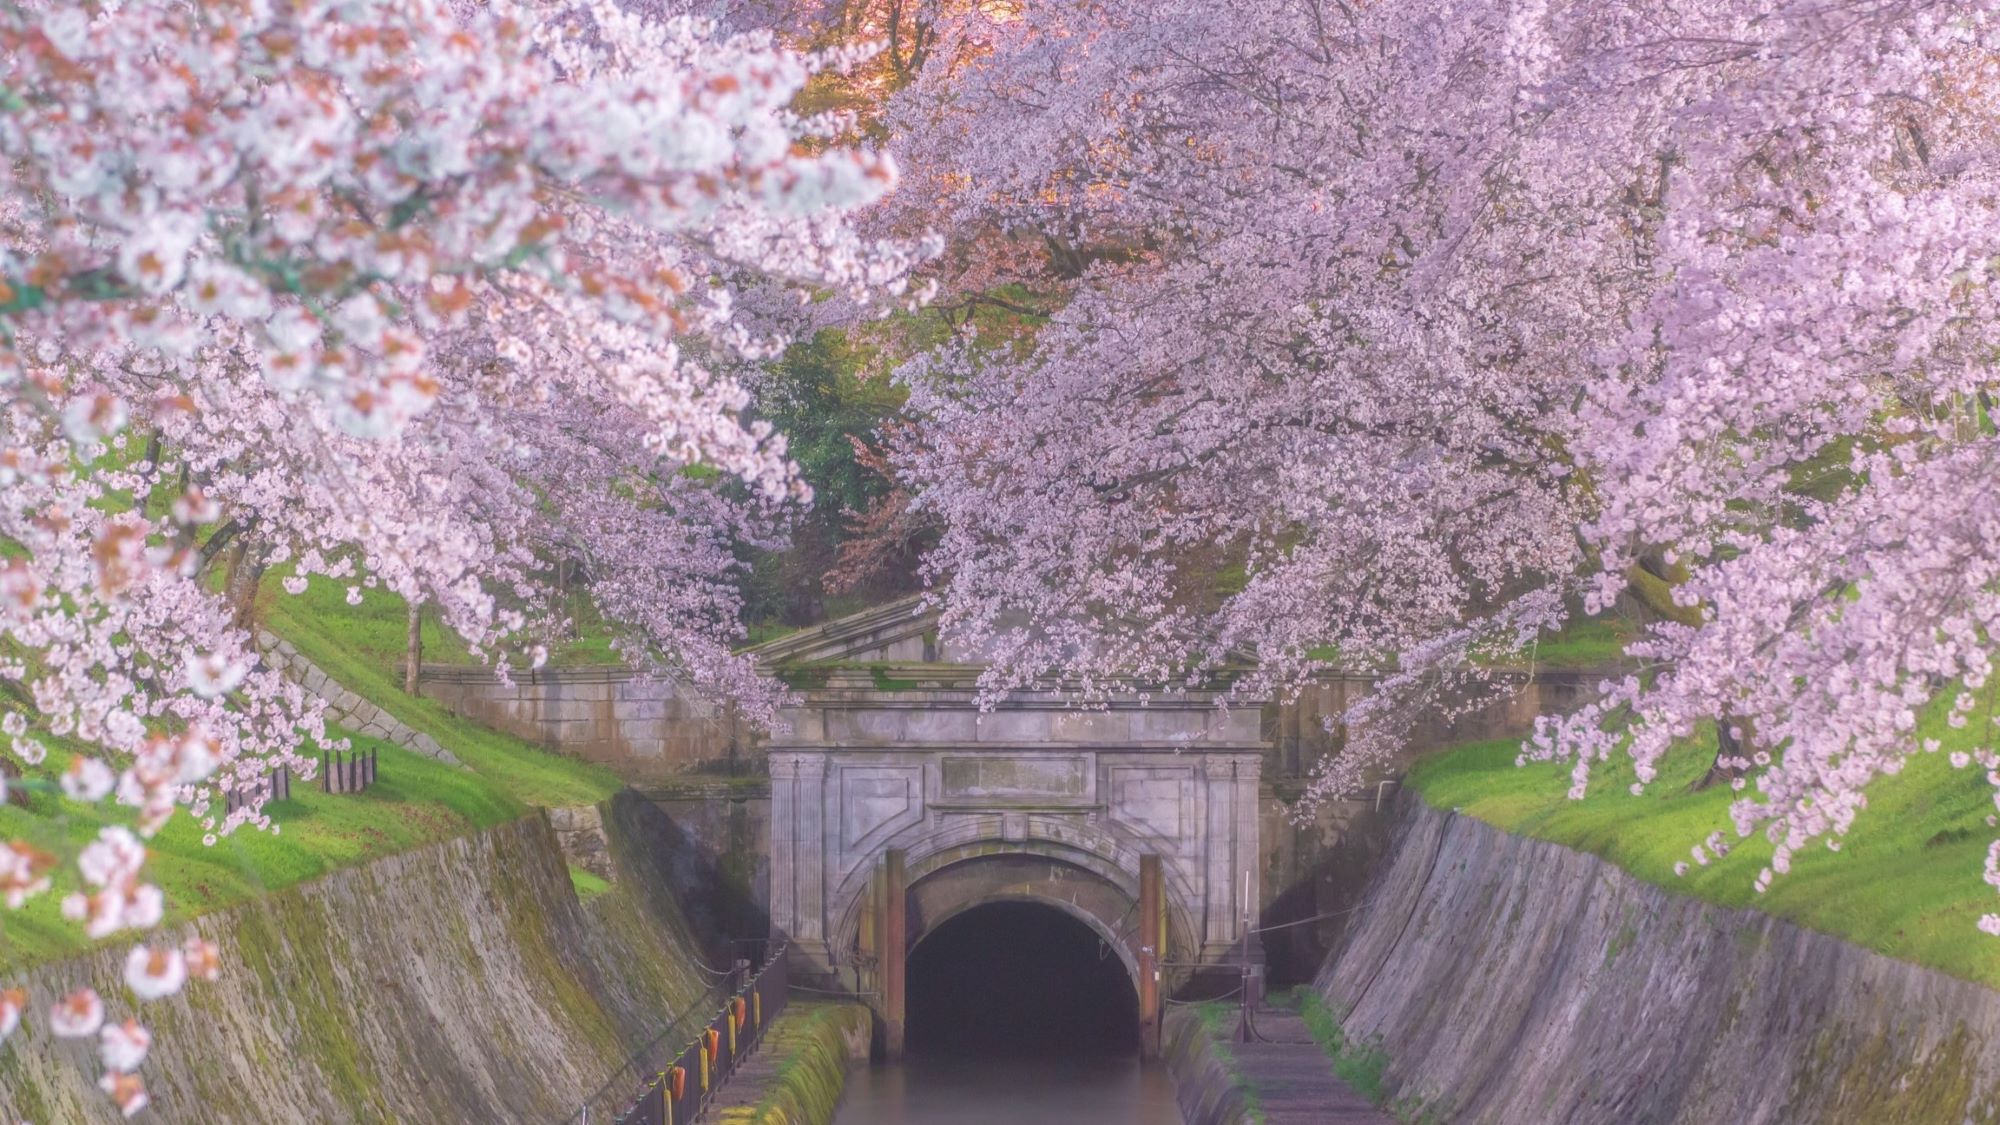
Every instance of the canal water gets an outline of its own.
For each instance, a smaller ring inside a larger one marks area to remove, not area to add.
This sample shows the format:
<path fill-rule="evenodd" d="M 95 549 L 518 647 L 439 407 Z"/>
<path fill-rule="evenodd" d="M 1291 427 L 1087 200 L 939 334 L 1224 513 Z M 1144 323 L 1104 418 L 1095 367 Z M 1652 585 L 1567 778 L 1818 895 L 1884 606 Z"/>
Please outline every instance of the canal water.
<path fill-rule="evenodd" d="M 835 1125 L 1183 1125 L 1165 1068 L 1140 1065 L 1136 1001 L 1126 965 L 1098 935 L 1074 917 L 1044 905 L 999 901 L 948 918 L 915 946 L 908 962 L 908 1059 L 899 1065 L 852 1070 Z"/>
<path fill-rule="evenodd" d="M 1067 1061 L 1028 1057 L 938 1057 L 918 1055 L 902 1065 L 858 1068 L 850 1071 L 837 1125 L 1183 1125 L 1165 1067 L 1144 1067 L 1134 1056 L 1082 1058 Z"/>

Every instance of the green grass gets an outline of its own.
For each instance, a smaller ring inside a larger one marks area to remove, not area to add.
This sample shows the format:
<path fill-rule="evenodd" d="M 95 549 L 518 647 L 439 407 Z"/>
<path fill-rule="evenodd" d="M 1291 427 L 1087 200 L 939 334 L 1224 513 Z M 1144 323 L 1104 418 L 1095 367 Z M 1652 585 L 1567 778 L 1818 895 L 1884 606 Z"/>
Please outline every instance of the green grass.
<path fill-rule="evenodd" d="M 1209 1047 L 1216 1060 L 1229 1075 L 1242 1095 L 1245 1117 L 1259 1125 L 1267 1120 L 1262 1106 L 1260 1089 L 1242 1072 L 1241 1065 L 1232 1048 L 1240 1006 L 1234 1001 L 1219 1000 L 1199 1003 L 1194 1008 L 1209 1041 Z"/>
<path fill-rule="evenodd" d="M 1628 792 L 1634 777 L 1628 759 L 1600 765 L 1584 800 L 1568 800 L 1568 767 L 1548 764 L 1513 765 L 1519 744 L 1512 740 L 1469 744 L 1425 758 L 1411 771 L 1407 782 L 1433 807 L 1457 809 L 1503 829 L 1599 855 L 1645 881 L 1731 907 L 1752 907 L 1879 951 L 1992 987 L 2000 987 L 2000 942 L 1976 930 L 1977 918 L 2000 905 L 1982 879 L 1985 851 L 1996 832 L 1984 822 L 1994 809 L 1992 788 L 1978 769 L 1953 770 L 1945 754 L 1971 745 L 1970 731 L 1953 731 L 1932 715 L 1917 734 L 1942 741 L 1943 751 L 1915 756 L 1901 774 L 1880 780 L 1838 854 L 1814 844 L 1795 857 L 1791 869 L 1760 896 L 1751 884 L 1773 850 L 1761 834 L 1738 841 L 1725 813 L 1732 794 L 1726 785 L 1688 792 L 1713 758 L 1713 743 L 1690 743 L 1669 756 L 1660 778 L 1639 797 Z M 1704 867 L 1691 864 L 1690 848 L 1718 828 L 1733 842 L 1731 854 Z M 1677 878 L 1674 865 L 1690 860 L 1689 874 Z"/>
<path fill-rule="evenodd" d="M 292 596 L 276 590 L 267 590 L 260 609 L 263 622 L 331 676 L 413 728 L 430 735 L 472 769 L 523 803 L 551 806 L 593 804 L 609 797 L 622 786 L 616 776 L 600 766 L 549 752 L 523 740 L 488 729 L 456 715 L 432 700 L 404 694 L 400 669 L 381 658 L 388 619 L 394 619 L 394 652 L 400 657 L 402 629 L 407 622 L 398 600 L 374 590 L 364 594 L 362 607 L 348 607 L 338 584 L 315 581 L 303 595 Z M 394 602 L 393 613 L 370 601 L 370 595 Z"/>
<path fill-rule="evenodd" d="M 600 876 L 572 864 L 568 868 L 569 878 L 580 902 L 586 902 L 610 890 L 613 885 Z"/>
<path fill-rule="evenodd" d="M 1385 1072 L 1388 1059 L 1379 1046 L 1354 1042 L 1342 1030 L 1339 1019 L 1318 994 L 1308 987 L 1299 987 L 1286 994 L 1272 994 L 1270 1001 L 1273 1006 L 1297 1010 L 1312 1037 L 1329 1059 L 1333 1073 L 1371 1103 L 1381 1106 L 1386 1100 Z"/>
<path fill-rule="evenodd" d="M 290 616 L 336 623 L 343 646 L 400 684 L 407 636 L 407 602 L 380 587 L 361 587 L 359 604 L 347 604 L 347 582 L 314 578 L 302 594 L 288 595 L 278 584 L 289 570 L 275 569 L 265 578 L 260 607 L 267 612 L 283 607 Z M 577 627 L 577 636 L 550 649 L 550 665 L 582 665 L 620 663 L 622 659 L 613 651 L 611 631 L 604 625 L 587 598 L 577 594 L 569 611 Z M 455 634 L 443 627 L 433 614 L 426 614 L 422 624 L 423 659 L 428 662 L 472 665 L 481 663 Z"/>
<path fill-rule="evenodd" d="M 201 827 L 191 816 L 177 814 L 149 844 L 147 874 L 165 893 L 169 922 L 198 915 L 349 866 L 513 820 L 525 812 L 525 806 L 486 778 L 371 739 L 344 733 L 357 749 L 378 752 L 378 781 L 362 793 L 334 796 L 320 792 L 316 783 L 294 779 L 291 798 L 265 806 L 280 830 L 275 834 L 245 827 L 205 847 Z M 0 838 L 20 839 L 58 854 L 72 854 L 108 824 L 129 822 L 129 810 L 72 803 L 47 783 L 68 760 L 67 752 L 55 749 L 33 776 L 39 780 L 27 807 L 0 805 Z M 79 953 L 92 946 L 78 925 L 60 917 L 59 901 L 72 887 L 59 883 L 52 891 L 32 899 L 22 910 L 9 912 L 0 933 L 0 966 L 11 969 Z"/>
<path fill-rule="evenodd" d="M 1555 636 L 1543 639 L 1526 651 L 1510 659 L 1509 663 L 1533 664 L 1539 667 L 1570 668 L 1601 666 L 1615 663 L 1622 659 L 1625 645 L 1637 635 L 1638 630 L 1634 623 L 1621 617 L 1607 616 L 1592 618 L 1574 618 Z"/>
<path fill-rule="evenodd" d="M 1563 629 L 1553 636 L 1544 637 L 1527 649 L 1490 658 L 1479 657 L 1480 662 L 1504 668 L 1548 668 L 1563 669 L 1599 667 L 1616 664 L 1623 660 L 1625 645 L 1638 636 L 1641 629 L 1632 621 L 1616 614 L 1592 618 L 1572 617 Z M 1338 647 L 1328 645 L 1311 648 L 1305 653 L 1308 659 L 1336 666 L 1341 662 Z"/>

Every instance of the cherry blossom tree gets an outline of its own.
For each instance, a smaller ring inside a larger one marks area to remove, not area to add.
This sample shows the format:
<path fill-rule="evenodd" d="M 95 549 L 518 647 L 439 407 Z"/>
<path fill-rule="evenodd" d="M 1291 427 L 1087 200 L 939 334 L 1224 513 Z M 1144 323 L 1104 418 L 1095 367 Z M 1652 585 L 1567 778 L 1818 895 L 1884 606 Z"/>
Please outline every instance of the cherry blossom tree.
<path fill-rule="evenodd" d="M 63 908 L 97 938 L 157 925 L 161 894 L 143 880 L 144 842 L 183 804 L 215 834 L 268 822 L 257 800 L 225 801 L 277 764 L 311 772 L 300 746 L 327 739 L 318 704 L 257 662 L 241 607 L 213 587 L 207 567 L 230 557 L 239 604 L 265 566 L 289 566 L 291 589 L 311 576 L 378 584 L 428 606 L 480 652 L 530 649 L 555 606 L 547 587 L 551 555 L 581 557 L 595 597 L 630 655 L 766 707 L 771 695 L 732 652 L 731 542 L 769 536 L 777 507 L 806 497 L 779 436 L 740 417 L 749 399 L 735 370 L 777 343 L 733 314 L 735 293 L 770 279 L 859 298 L 898 283 L 918 250 L 863 237 L 847 215 L 886 193 L 897 176 L 887 157 L 838 141 L 846 125 L 789 108 L 814 71 L 853 63 L 856 52 L 798 55 L 763 35 L 729 35 L 679 11 L 580 0 L 551 4 L 430 0 L 22 0 L 0 6 L 0 385 L 0 672 L 31 700 L 0 718 L 25 784 L 37 784 L 53 738 L 72 756 L 59 784 L 69 799 L 132 806 L 136 820 L 67 858 L 16 840 L 0 848 L 0 888 L 11 907 L 74 878 Z M 101 1036 L 107 1091 L 129 1115 L 148 1100 L 137 1070 L 151 1040 L 137 1021 L 111 1022 L 104 999 L 86 988 L 47 1014 L 57 1034 Z M 125 984 L 143 1002 L 218 971 L 214 949 L 136 945 Z M 20 993 L 0 992 L 0 1035 L 24 1018 Z"/>
<path fill-rule="evenodd" d="M 930 564 L 949 623 L 990 653 L 993 692 L 1058 672 L 1099 687 L 1114 676 L 1201 677 L 1246 650 L 1259 662 L 1247 688 L 1284 690 L 1333 661 L 1383 671 L 1382 687 L 1347 716 L 1348 752 L 1325 765 L 1316 793 L 1340 792 L 1391 751 L 1410 715 L 1492 691 L 1482 658 L 1523 650 L 1567 620 L 1636 596 L 1658 619 L 1629 650 L 1638 667 L 1573 716 L 1548 720 L 1523 755 L 1575 761 L 1579 793 L 1596 762 L 1629 754 L 1644 785 L 1670 746 L 1721 720 L 1735 834 L 1767 833 L 1777 848 L 1761 887 L 1812 839 L 1837 846 L 1875 780 L 1922 751 L 1916 716 L 1934 703 L 1964 725 L 1990 672 L 1995 591 L 1993 373 L 1998 4 L 1971 2 L 1429 0 L 1406 4 L 1241 0 L 1168 9 L 1114 1 L 1039 4 L 956 31 L 980 49 L 940 53 L 890 107 L 909 179 L 894 206 L 937 216 L 959 243 L 1001 250 L 948 254 L 946 306 L 1009 283 L 1033 287 L 1054 311 L 1029 342 L 966 336 L 904 368 L 922 424 L 900 448 L 901 468 L 946 529 Z M 2000 758 L 1966 753 L 2000 784 Z"/>

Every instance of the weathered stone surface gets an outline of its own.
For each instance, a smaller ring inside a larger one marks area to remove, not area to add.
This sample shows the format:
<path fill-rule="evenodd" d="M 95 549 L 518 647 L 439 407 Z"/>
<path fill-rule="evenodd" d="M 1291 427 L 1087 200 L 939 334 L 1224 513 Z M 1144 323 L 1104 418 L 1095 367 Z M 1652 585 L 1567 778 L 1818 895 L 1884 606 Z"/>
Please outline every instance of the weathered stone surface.
<path fill-rule="evenodd" d="M 380 739 L 451 765 L 460 765 L 459 760 L 434 739 L 419 733 L 373 703 L 346 688 L 296 651 L 290 644 L 268 632 L 259 631 L 258 636 L 262 660 L 326 703 L 329 720 L 367 736 Z"/>
<path fill-rule="evenodd" d="M 616 875 L 611 856 L 611 847 L 600 810 L 597 806 L 573 806 L 547 809 L 550 823 L 561 851 L 569 863 L 606 879 L 615 881 Z"/>
<path fill-rule="evenodd" d="M 1687 1123 L 1865 1122 L 1876 1125 L 1989 1121 L 2000 1115 L 2000 994 L 1752 911 L 1726 909 L 1640 882 L 1597 858 L 1509 834 L 1406 798 L 1395 844 L 1367 893 L 1364 910 L 1316 984 L 1354 1040 L 1378 1042 L 1390 1058 L 1386 1078 L 1396 1103 L 1425 1105 L 1447 1120 L 1469 1123 Z"/>
<path fill-rule="evenodd" d="M 1196 1013 L 1183 1008 L 1170 1010 L 1164 1020 L 1162 1054 L 1174 1080 L 1177 1100 L 1186 1125 L 1248 1125 L 1253 1121 L 1247 1091 L 1238 1082 Z"/>
<path fill-rule="evenodd" d="M 769 1027 L 756 1053 L 746 1060 L 715 1099 L 711 1119 L 723 1125 L 829 1125 L 838 1106 L 850 1065 L 867 1062 L 871 1019 L 867 1008 L 855 1003 L 794 1003 Z"/>
<path fill-rule="evenodd" d="M 144 1006 L 156 1039 L 142 1071 L 154 1101 L 153 1120 L 188 1123 L 563 1121 L 620 1069 L 627 1055 L 703 996 L 707 985 L 671 906 L 637 878 L 583 906 L 577 902 L 550 827 L 539 815 L 484 832 L 350 869 L 197 920 L 191 927 L 222 946 L 223 979 Z M 95 1041 L 53 1041 L 42 1018 L 27 1020 L 0 1052 L 0 1118 L 52 1122 L 116 1122 L 116 1111 L 96 1086 Z M 102 988 L 118 979 L 126 943 L 9 978 L 29 988 L 32 1012 L 42 1013 L 57 996 L 86 981 Z M 629 1095 L 623 1088 L 592 1104 L 592 1120 L 607 1120 Z"/>
<path fill-rule="evenodd" d="M 421 692 L 461 716 L 557 751 L 610 766 L 634 781 L 653 781 L 753 754 L 749 731 L 679 684 L 616 667 L 578 667 L 517 671 L 511 683 L 501 681 L 487 668 L 426 665 L 420 683 Z"/>
<path fill-rule="evenodd" d="M 1194 1011 L 1182 1007 L 1168 1012 L 1163 1030 L 1163 1055 L 1175 1080 L 1176 1094 L 1186 1125 L 1243 1125 L 1252 1121 L 1268 1125 L 1393 1125 L 1395 1118 L 1373 1106 L 1333 1073 L 1330 1059 L 1310 1035 L 1299 1015 L 1265 1009 L 1256 1014 L 1257 1042 L 1245 1043 L 1228 1041 Z"/>

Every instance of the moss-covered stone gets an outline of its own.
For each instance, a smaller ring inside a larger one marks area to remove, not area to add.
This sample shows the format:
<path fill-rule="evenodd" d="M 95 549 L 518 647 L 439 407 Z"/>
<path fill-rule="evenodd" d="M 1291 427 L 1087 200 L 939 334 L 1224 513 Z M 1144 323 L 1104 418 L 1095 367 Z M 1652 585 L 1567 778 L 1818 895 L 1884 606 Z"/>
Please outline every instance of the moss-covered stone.
<path fill-rule="evenodd" d="M 723 1091 L 713 1119 L 722 1125 L 829 1125 L 840 1101 L 856 1041 L 866 1043 L 871 1015 L 863 1005 L 843 1003 L 794 1003 L 770 1026 L 758 1051 Z"/>
<path fill-rule="evenodd" d="M 625 1109 L 632 1091 L 619 1081 L 628 1054 L 669 1028 L 708 993 L 692 941 L 671 900 L 650 895 L 643 880 L 629 879 L 580 905 L 549 824 L 538 813 L 498 828 L 342 871 L 203 917 L 189 926 L 222 946 L 224 977 L 144 1007 L 156 1041 L 143 1070 L 159 1121 L 215 1122 L 562 1121 L 589 1101 L 594 1119 Z M 52 1040 L 40 1020 L 29 1022 L 0 1046 L 0 1120 L 117 1122 L 111 1102 L 97 1090 L 92 1043 Z M 106 989 L 117 1013 L 130 1007 L 117 981 L 123 949 L 108 949 L 35 968 L 24 977 L 35 1010 L 85 982 Z"/>

